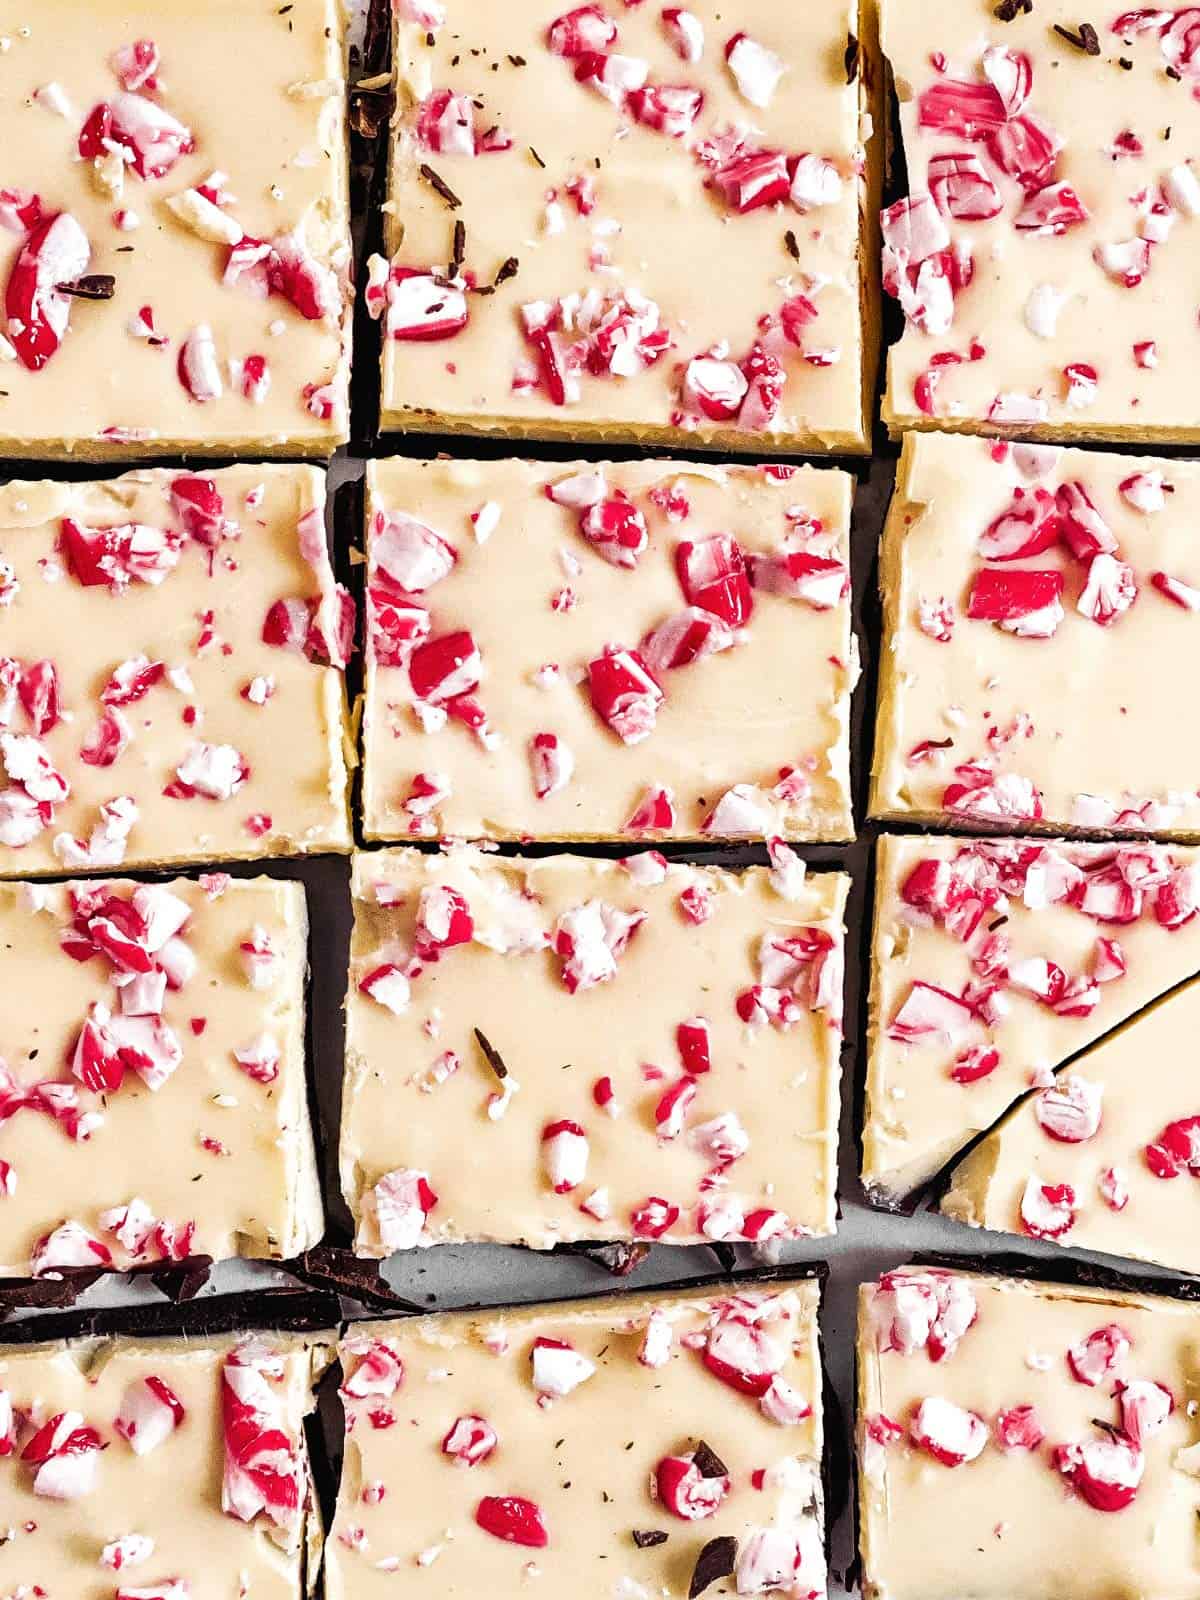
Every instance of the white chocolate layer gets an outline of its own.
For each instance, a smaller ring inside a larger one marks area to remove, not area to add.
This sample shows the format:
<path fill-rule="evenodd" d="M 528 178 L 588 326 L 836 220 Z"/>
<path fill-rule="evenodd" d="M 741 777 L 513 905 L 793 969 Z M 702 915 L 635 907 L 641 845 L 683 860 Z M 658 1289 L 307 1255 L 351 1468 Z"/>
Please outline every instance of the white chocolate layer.
<path fill-rule="evenodd" d="M 351 279 L 342 7 L 339 0 L 296 0 L 286 12 L 273 0 L 211 0 L 199 11 L 186 0 L 43 0 L 7 9 L 0 72 L 5 188 L 40 198 L 40 215 L 73 217 L 89 248 L 71 270 L 114 277 L 116 291 L 108 301 L 72 300 L 60 346 L 34 371 L 6 339 L 0 348 L 0 435 L 6 456 L 125 460 L 166 453 L 328 455 L 347 435 Z M 24 211 L 0 229 L 0 287 L 9 284 L 7 331 L 23 305 L 11 284 L 26 245 L 38 250 L 37 213 Z M 80 155 L 80 135 L 103 105 L 116 109 L 97 157 Z M 143 160 L 145 179 L 129 158 L 142 127 L 160 138 Z M 123 56 L 134 47 L 157 52 L 156 65 L 136 66 Z M 280 241 L 281 254 L 267 259 L 259 247 Z M 202 329 L 212 336 L 209 362 Z"/>
<path fill-rule="evenodd" d="M 0 1276 L 24 1276 L 70 1266 L 134 1267 L 193 1255 L 289 1257 L 319 1240 L 323 1223 L 305 1083 L 306 913 L 302 886 L 270 879 L 236 880 L 216 875 L 148 887 L 120 881 L 53 885 L 0 885 L 0 979 L 6 999 L 0 1032 Z M 179 923 L 181 929 L 162 945 L 154 929 Z"/>
<path fill-rule="evenodd" d="M 341 1149 L 342 1187 L 358 1224 L 357 1250 L 367 1256 L 439 1241 L 496 1240 L 546 1248 L 568 1240 L 662 1237 L 667 1242 L 830 1233 L 835 1223 L 841 984 L 841 924 L 847 880 L 835 874 L 812 875 L 783 899 L 760 867 L 736 873 L 634 857 L 650 874 L 647 882 L 620 864 L 562 856 L 532 862 L 461 849 L 439 856 L 403 851 L 359 855 L 354 866 L 355 909 Z M 468 941 L 425 955 L 426 933 L 454 889 L 471 923 Z M 709 1068 L 686 1054 L 676 1030 L 695 1020 L 707 1027 Z M 479 1029 L 508 1069 L 503 1082 L 489 1065 L 473 1030 Z M 797 943 L 760 959 L 765 937 Z M 480 1151 L 476 1164 L 460 1160 L 465 1137 Z M 421 1181 L 437 1196 L 435 1206 L 415 1195 Z"/>
<path fill-rule="evenodd" d="M 325 663 L 340 656 L 341 600 L 325 550 L 324 476 L 311 467 L 238 465 L 201 476 L 156 469 L 95 483 L 13 482 L 0 489 L 0 559 L 5 563 L 0 743 L 7 783 L 0 786 L 0 876 L 267 857 L 348 849 L 345 699 L 341 670 Z M 45 763 L 66 783 L 62 786 L 37 770 Z M 208 516 L 196 513 L 195 495 L 207 498 Z"/>
<path fill-rule="evenodd" d="M 849 696 L 858 673 L 848 594 L 851 481 L 847 475 L 804 467 L 769 474 L 755 468 L 642 463 L 591 465 L 396 459 L 369 464 L 368 550 L 371 609 L 368 625 L 364 796 L 365 830 L 369 837 L 425 836 L 568 839 L 750 835 L 843 840 L 853 834 L 849 773 Z M 651 655 L 644 638 L 686 612 L 690 601 L 676 566 L 685 545 L 703 546 L 716 533 L 733 536 L 741 583 L 787 551 L 831 565 L 833 581 L 815 574 L 812 600 L 768 591 L 764 575 L 744 590 L 746 621 L 736 628 L 706 618 L 723 649 L 656 673 L 665 700 L 647 737 L 628 745 L 602 719 L 589 693 L 587 665 L 613 643 Z M 466 629 L 480 654 L 482 680 L 474 695 L 487 717 L 482 734 L 445 713 L 439 700 L 421 704 L 407 666 L 414 647 L 395 649 L 389 624 L 416 607 L 428 640 Z M 398 538 L 413 522 L 451 547 L 454 565 L 397 609 Z M 583 530 L 592 509 L 550 499 L 579 497 L 633 508 L 645 544 L 630 567 L 613 563 Z M 532 741 L 552 734 L 571 769 L 541 798 Z M 649 790 L 671 791 L 671 817 L 629 828 Z M 429 809 L 413 807 L 414 779 L 431 773 L 447 792 Z"/>
<path fill-rule="evenodd" d="M 707 0 L 685 8 L 697 59 L 680 60 L 683 45 L 653 6 L 593 8 L 617 26 L 598 70 L 702 95 L 698 116 L 684 113 L 677 137 L 637 119 L 633 99 L 607 81 L 603 90 L 575 78 L 586 36 L 550 48 L 551 26 L 573 9 L 552 0 L 521 0 L 497 9 L 452 0 L 444 28 L 431 29 L 396 12 L 397 110 L 392 141 L 386 248 L 396 266 L 444 274 L 454 264 L 454 227 L 465 224 L 460 284 L 468 285 L 465 328 L 448 338 L 394 336 L 421 324 L 437 293 L 409 294 L 393 284 L 396 313 L 386 312 L 382 412 L 385 427 L 690 444 L 751 450 L 867 450 L 879 326 L 874 262 L 881 138 L 876 134 L 881 92 L 873 11 L 855 0 L 816 0 L 782 13 L 772 0 L 745 0 L 734 17 Z M 628 297 L 645 332 L 670 331 L 670 347 L 656 358 L 593 352 L 588 370 L 567 372 L 565 404 L 556 402 L 533 345 L 523 336 L 522 309 L 571 297 Z M 764 405 L 735 392 L 721 414 L 706 415 L 691 397 L 681 401 L 680 376 L 703 353 L 740 364 L 759 341 L 781 365 L 782 392 Z M 712 166 L 760 153 L 775 157 L 776 201 L 740 213 L 706 180 Z M 443 126 L 440 100 L 426 119 L 439 126 L 422 135 L 421 108 L 439 91 L 452 91 L 476 108 L 469 115 L 454 108 Z M 744 93 L 725 49 L 740 35 L 759 47 L 741 75 Z M 782 304 L 803 295 L 794 339 L 779 325 Z M 434 323 L 460 320 L 463 310 L 457 281 Z M 847 81 L 848 39 L 861 34 L 863 70 Z M 793 184 L 796 157 L 817 157 Z M 590 188 L 578 196 L 568 186 L 582 178 Z M 724 135 L 719 151 L 696 148 Z M 518 271 L 495 281 L 510 258 Z M 367 304 L 383 310 L 383 290 Z"/>
<path fill-rule="evenodd" d="M 348 1428 L 339 1506 L 328 1547 L 326 1577 L 329 1600 L 370 1600 L 435 1591 L 451 1600 L 487 1591 L 502 1600 L 526 1594 L 531 1584 L 588 1598 L 648 1592 L 673 1600 L 688 1594 L 700 1552 L 712 1538 L 737 1540 L 737 1569 L 714 1592 L 824 1596 L 821 1381 L 814 1282 L 802 1281 L 725 1298 L 710 1291 L 604 1299 L 581 1304 L 358 1325 L 342 1340 L 341 1356 L 349 1390 L 370 1388 L 371 1357 L 404 1364 L 402 1385 L 357 1398 L 343 1388 Z M 777 1373 L 773 1395 L 789 1394 L 789 1421 L 769 1421 L 766 1401 L 737 1390 L 705 1366 L 705 1352 L 739 1316 L 753 1323 L 750 1337 L 767 1341 Z M 665 1505 L 653 1488 L 661 1459 L 691 1455 L 703 1440 L 727 1470 L 728 1488 L 712 1514 L 689 1522 Z M 505 1542 L 475 1521 L 481 1499 L 517 1495 L 536 1506 L 547 1539 L 540 1548 Z M 552 1396 L 534 1387 L 533 1346 L 538 1339 L 561 1340 L 572 1350 L 542 1352 L 565 1361 L 586 1374 L 573 1390 Z M 494 1452 L 470 1465 L 443 1450 L 443 1440 L 461 1416 L 484 1422 L 496 1437 Z M 764 1532 L 797 1562 L 795 1584 L 765 1581 Z M 633 1532 L 666 1538 L 638 1547 Z"/>
<path fill-rule="evenodd" d="M 949 823 L 970 829 L 1008 827 L 1200 837 L 1197 744 L 1190 721 L 1180 718 L 1179 694 L 1200 661 L 1200 581 L 1193 530 L 1200 510 L 1200 469 L 1188 462 L 1003 444 L 941 435 L 908 436 L 882 541 L 880 582 L 885 614 L 871 812 L 881 818 Z M 1039 505 L 1059 526 L 1058 539 L 1034 554 L 1003 560 L 989 558 L 1002 519 Z M 1061 586 L 1040 615 L 1017 593 L 1013 633 L 985 615 L 970 616 L 982 584 Z M 1082 549 L 1084 518 L 1107 548 L 1090 560 L 1075 554 L 1071 539 Z"/>

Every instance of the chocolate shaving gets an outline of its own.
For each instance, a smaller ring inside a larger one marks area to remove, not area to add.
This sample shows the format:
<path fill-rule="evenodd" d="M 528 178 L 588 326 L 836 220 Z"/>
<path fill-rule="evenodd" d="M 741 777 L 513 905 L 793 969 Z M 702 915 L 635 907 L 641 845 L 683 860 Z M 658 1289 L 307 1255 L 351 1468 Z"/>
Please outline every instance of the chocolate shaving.
<path fill-rule="evenodd" d="M 728 1476 L 728 1469 L 721 1459 L 705 1441 L 701 1440 L 693 1453 L 693 1461 L 703 1479 L 722 1478 Z"/>
<path fill-rule="evenodd" d="M 1007 915 L 1001 915 L 991 921 L 988 925 L 988 931 L 991 932 L 995 931 L 1008 922 L 1009 918 Z"/>
<path fill-rule="evenodd" d="M 700 1550 L 688 1591 L 688 1600 L 694 1600 L 718 1579 L 732 1575 L 735 1569 L 738 1546 L 738 1540 L 731 1536 L 721 1536 L 711 1540 Z"/>
<path fill-rule="evenodd" d="M 847 84 L 853 83 L 858 76 L 860 61 L 860 43 L 855 34 L 849 32 L 843 58 Z"/>
<path fill-rule="evenodd" d="M 451 279 L 457 277 L 465 257 L 465 225 L 460 218 L 454 225 L 452 256 L 450 267 L 450 273 Z"/>
<path fill-rule="evenodd" d="M 798 244 L 795 233 L 792 229 L 785 230 L 784 239 L 785 247 L 788 253 L 794 260 L 799 261 L 800 257 L 800 253 Z"/>
<path fill-rule="evenodd" d="M 634 1529 L 632 1533 L 633 1541 L 637 1548 L 644 1549 L 660 1546 L 668 1541 L 669 1536 L 666 1532 L 659 1530 L 640 1530 Z"/>
<path fill-rule="evenodd" d="M 518 68 L 523 67 L 527 64 L 526 60 L 523 56 L 516 54 L 509 54 L 507 58 L 511 65 Z"/>
<path fill-rule="evenodd" d="M 509 257 L 502 263 L 495 276 L 492 287 L 497 288 L 517 275 L 519 268 L 519 260 L 514 257 Z"/>
<path fill-rule="evenodd" d="M 508 1077 L 508 1069 L 502 1057 L 480 1029 L 477 1027 L 473 1029 L 474 1036 L 488 1064 L 498 1079 L 502 1081 Z"/>
<path fill-rule="evenodd" d="M 1076 32 L 1061 24 L 1053 24 L 1053 31 L 1072 46 L 1090 56 L 1100 56 L 1101 48 L 1097 31 L 1092 24 L 1084 22 L 1080 24 Z"/>
<path fill-rule="evenodd" d="M 1091 1418 L 1092 1425 L 1101 1430 L 1115 1440 L 1125 1439 L 1125 1435 L 1122 1429 L 1108 1421 L 1097 1418 Z"/>
<path fill-rule="evenodd" d="M 529 153 L 540 168 L 545 169 L 546 164 L 534 147 L 529 146 Z"/>
<path fill-rule="evenodd" d="M 73 297 L 88 300 L 111 300 L 115 294 L 115 277 L 107 274 L 89 274 L 75 279 L 57 284 L 56 288 L 61 292 Z"/>
<path fill-rule="evenodd" d="M 372 140 L 377 137 L 390 116 L 393 105 L 393 96 L 390 88 L 369 89 L 358 86 L 352 90 L 349 103 L 349 121 L 352 131 L 364 139 Z"/>
<path fill-rule="evenodd" d="M 419 169 L 420 175 L 451 208 L 456 209 L 461 205 L 461 201 L 449 186 L 432 167 L 426 163 L 422 163 Z"/>
<path fill-rule="evenodd" d="M 995 7 L 994 14 L 997 19 L 1002 22 L 1012 22 L 1020 15 L 1027 15 L 1032 13 L 1033 7 L 1033 0 L 1000 0 L 1000 4 Z"/>

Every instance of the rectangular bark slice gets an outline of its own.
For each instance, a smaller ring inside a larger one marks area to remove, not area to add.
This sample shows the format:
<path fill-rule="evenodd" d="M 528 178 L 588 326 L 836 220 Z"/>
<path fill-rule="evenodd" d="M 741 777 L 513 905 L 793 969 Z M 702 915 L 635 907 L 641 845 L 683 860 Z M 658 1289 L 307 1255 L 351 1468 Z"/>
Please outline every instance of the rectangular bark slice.
<path fill-rule="evenodd" d="M 185 453 L 328 456 L 347 436 L 352 279 L 345 121 L 344 10 L 337 0 L 213 0 L 199 8 L 185 0 L 136 0 L 118 9 L 81 0 L 40 0 L 23 27 L 10 15 L 0 142 L 6 151 L 0 258 L 7 313 L 0 345 L 0 447 L 6 457 L 118 460 Z"/>
<path fill-rule="evenodd" d="M 850 695 L 858 671 L 849 600 L 850 477 L 837 471 L 659 463 L 544 465 L 528 461 L 391 460 L 369 464 L 367 680 L 365 714 L 364 826 L 368 837 L 627 838 L 770 837 L 843 840 L 853 835 L 848 734 Z"/>
<path fill-rule="evenodd" d="M 40 1276 L 70 1269 L 147 1267 L 193 1257 L 289 1257 L 320 1239 L 323 1222 L 305 1087 L 306 911 L 302 886 L 269 879 L 235 880 L 218 875 L 146 886 L 124 881 L 0 885 L 0 984 L 6 997 L 0 1027 L 0 1276 Z"/>
<path fill-rule="evenodd" d="M 345 1470 L 326 1563 L 329 1600 L 374 1600 L 393 1595 L 491 1593 L 504 1600 L 526 1593 L 533 1578 L 587 1600 L 640 1591 L 662 1595 L 711 1594 L 824 1594 L 821 1380 L 815 1282 L 805 1281 L 725 1293 L 708 1291 L 632 1296 L 506 1312 L 461 1314 L 353 1326 L 341 1344 L 347 1426 Z"/>
<path fill-rule="evenodd" d="M 519 0 L 498 9 L 452 0 L 446 5 L 405 4 L 395 8 L 396 95 L 384 257 L 372 257 L 366 306 L 383 321 L 382 419 L 384 427 L 732 448 L 867 451 L 878 341 L 877 240 L 881 90 L 872 7 L 854 0 L 820 0 L 782 10 L 770 0 L 746 0 L 733 19 L 711 0 L 681 10 Z"/>
<path fill-rule="evenodd" d="M 1200 920 L 1195 914 L 1200 857 L 1194 847 L 1138 843 L 1114 845 L 1023 838 L 992 840 L 884 835 L 877 846 L 870 1019 L 862 1173 L 868 1192 L 885 1202 L 897 1202 L 926 1182 L 1033 1085 L 1047 1083 L 1053 1070 L 1200 969 Z"/>
<path fill-rule="evenodd" d="M 1016 827 L 1200 837 L 1197 736 L 1168 686 L 1183 684 L 1200 664 L 1200 574 L 1193 531 L 1200 508 L 1200 469 L 1191 463 L 931 435 L 907 437 L 883 539 L 880 576 L 885 630 L 871 802 L 873 816 L 948 823 L 974 830 Z"/>
<path fill-rule="evenodd" d="M 1200 152 L 1200 110 L 1190 88 L 1200 67 L 1190 9 L 1103 9 L 1088 23 L 1067 0 L 1018 5 L 972 0 L 935 8 L 920 0 L 882 0 L 883 45 L 898 89 L 902 137 L 911 193 L 883 213 L 883 283 L 906 313 L 906 331 L 890 353 L 884 419 L 895 434 L 911 426 L 1016 433 L 1040 439 L 1185 443 L 1200 438 L 1200 419 L 1188 337 L 1194 313 L 1192 275 L 1200 197 L 1194 163 Z"/>
<path fill-rule="evenodd" d="M 861 1288 L 858 1338 L 860 1549 L 868 1600 L 947 1600 L 967 1594 L 986 1600 L 1085 1600 L 1106 1593 L 1143 1593 L 1180 1599 L 1195 1592 L 1200 1577 L 1194 1533 L 1200 1502 L 1200 1428 L 1191 1401 L 1200 1310 L 1194 1305 L 1145 1293 L 1012 1279 L 944 1269 L 906 1268 Z"/>
<path fill-rule="evenodd" d="M 221 1600 L 240 1592 L 272 1600 L 301 1600 L 318 1565 L 321 1542 L 320 1516 L 314 1505 L 303 1423 L 313 1404 L 312 1386 L 332 1356 L 332 1339 L 272 1333 L 209 1339 L 93 1338 L 0 1349 L 0 1446 L 0 1524 L 5 1528 L 4 1581 L 15 1595 L 117 1596 L 121 1600 Z"/>
<path fill-rule="evenodd" d="M 567 1241 L 641 1238 L 673 1243 L 830 1233 L 835 1215 L 844 876 L 751 868 L 738 874 L 640 856 L 621 863 L 568 857 L 499 859 L 462 847 L 439 856 L 401 850 L 357 856 L 341 1154 L 342 1187 L 357 1223 L 357 1250 L 368 1257 L 447 1240 L 495 1240 L 546 1248 Z"/>
<path fill-rule="evenodd" d="M 352 638 L 352 609 L 330 570 L 324 522 L 325 475 L 304 466 L 235 466 L 204 475 L 156 469 L 92 483 L 12 482 L 0 489 L 0 610 L 3 621 L 0 698 L 0 876 L 260 858 L 349 849 L 343 668 Z"/>
<path fill-rule="evenodd" d="M 1089 1050 L 1053 1082 L 1013 1109 L 954 1172 L 940 1209 L 971 1225 L 1051 1239 L 1070 1248 L 1090 1249 L 1147 1261 L 1194 1274 L 1200 1267 L 1197 1226 L 1200 1219 L 1192 1184 L 1176 1182 L 1200 1168 L 1200 1116 L 1188 1066 L 1200 1017 L 1200 982 L 1192 981 L 1168 995 Z"/>

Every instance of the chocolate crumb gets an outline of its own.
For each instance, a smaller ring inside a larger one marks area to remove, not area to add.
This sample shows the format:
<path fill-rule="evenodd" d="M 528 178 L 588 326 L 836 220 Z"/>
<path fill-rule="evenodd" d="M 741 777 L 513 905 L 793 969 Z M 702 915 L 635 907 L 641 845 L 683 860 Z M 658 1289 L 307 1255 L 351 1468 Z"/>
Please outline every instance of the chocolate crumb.
<path fill-rule="evenodd" d="M 660 1546 L 668 1541 L 669 1536 L 666 1532 L 659 1530 L 640 1530 L 634 1529 L 632 1533 L 633 1541 L 637 1548 L 644 1549 Z"/>
<path fill-rule="evenodd" d="M 461 205 L 461 201 L 435 170 L 427 164 L 423 163 L 419 169 L 420 174 L 443 200 L 452 208 L 457 208 Z"/>
<path fill-rule="evenodd" d="M 1178 69 L 1171 65 L 1168 65 L 1165 70 L 1167 76 L 1176 81 L 1181 81 L 1181 74 Z"/>
<path fill-rule="evenodd" d="M 860 61 L 860 45 L 857 36 L 849 32 L 843 58 L 847 84 L 853 83 L 858 76 Z"/>
<path fill-rule="evenodd" d="M 526 60 L 523 56 L 515 54 L 510 54 L 507 58 L 512 66 L 518 68 L 523 67 L 527 64 Z"/>
<path fill-rule="evenodd" d="M 75 298 L 90 300 L 111 300 L 115 294 L 115 277 L 107 274 L 92 274 L 55 285 L 59 291 Z"/>
<path fill-rule="evenodd" d="M 994 11 L 995 18 L 1002 22 L 1012 22 L 1020 15 L 1027 15 L 1032 13 L 1033 7 L 1033 0 L 1000 0 Z"/>
<path fill-rule="evenodd" d="M 788 253 L 794 260 L 799 261 L 800 257 L 800 253 L 798 244 L 795 233 L 792 229 L 785 230 L 784 239 L 785 247 Z"/>
<path fill-rule="evenodd" d="M 474 1036 L 488 1064 L 498 1079 L 502 1081 L 508 1077 L 508 1069 L 502 1057 L 480 1029 L 477 1027 L 473 1029 Z"/>
<path fill-rule="evenodd" d="M 721 1478 L 728 1475 L 728 1469 L 721 1459 L 704 1440 L 700 1440 L 693 1454 L 693 1461 L 703 1479 Z"/>
<path fill-rule="evenodd" d="M 711 1540 L 703 1546 L 697 1559 L 688 1591 L 688 1600 L 696 1600 L 711 1584 L 724 1577 L 730 1576 L 734 1572 L 738 1548 L 738 1540 L 731 1536 L 721 1536 Z"/>
<path fill-rule="evenodd" d="M 1134 63 L 1130 58 L 1120 57 L 1117 64 L 1125 71 L 1132 71 Z"/>
<path fill-rule="evenodd" d="M 1090 56 L 1100 56 L 1101 48 L 1097 31 L 1092 24 L 1084 22 L 1079 25 L 1077 30 L 1073 30 L 1061 24 L 1053 24 L 1053 31 L 1060 37 L 1075 48 Z"/>
<path fill-rule="evenodd" d="M 495 276 L 492 287 L 497 288 L 517 275 L 519 268 L 519 260 L 514 257 L 509 257 L 502 263 Z"/>

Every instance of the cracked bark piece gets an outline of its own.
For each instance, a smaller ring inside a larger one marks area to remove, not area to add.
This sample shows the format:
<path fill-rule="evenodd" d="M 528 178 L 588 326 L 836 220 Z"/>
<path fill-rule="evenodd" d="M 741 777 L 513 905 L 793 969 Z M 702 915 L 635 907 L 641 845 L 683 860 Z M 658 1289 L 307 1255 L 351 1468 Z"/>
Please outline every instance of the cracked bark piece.
<path fill-rule="evenodd" d="M 445 1241 L 492 1240 L 543 1248 L 578 1240 L 644 1239 L 674 1243 L 795 1237 L 834 1231 L 845 876 L 750 868 L 740 873 L 666 862 L 650 853 L 619 863 L 561 856 L 539 861 L 492 857 L 463 846 L 439 856 L 405 850 L 357 856 L 352 880 L 355 903 L 341 1148 L 342 1187 L 357 1224 L 356 1250 L 367 1257 Z M 478 1145 L 479 1162 L 463 1165 L 464 1138 Z"/>
<path fill-rule="evenodd" d="M 730 1541 L 716 1594 L 824 1597 L 821 1372 L 817 1335 L 818 1286 L 809 1280 L 727 1292 L 693 1291 L 355 1325 L 340 1344 L 347 1423 L 345 1467 L 327 1554 L 326 1582 L 330 1600 L 362 1600 L 435 1591 L 450 1598 L 487 1591 L 502 1600 L 524 1594 L 535 1577 L 585 1598 L 643 1591 L 682 1600 L 705 1572 L 703 1553 L 716 1540 Z"/>
<path fill-rule="evenodd" d="M 881 87 L 873 7 L 853 0 L 821 0 L 783 12 L 769 0 L 747 0 L 732 18 L 711 0 L 685 7 L 558 6 L 553 0 L 521 0 L 498 10 L 453 0 L 448 5 L 395 8 L 397 111 L 393 124 L 384 256 L 372 257 L 365 304 L 383 322 L 382 422 L 390 428 L 749 449 L 867 451 L 879 322 L 876 269 Z"/>
<path fill-rule="evenodd" d="M 849 701 L 858 668 L 849 597 L 850 478 L 814 469 L 639 463 L 566 464 L 398 459 L 369 464 L 364 820 L 367 837 L 551 838 L 728 837 L 843 839 L 853 836 L 849 770 Z"/>
<path fill-rule="evenodd" d="M 1200 207 L 1200 112 L 1193 90 L 1200 72 L 1193 7 L 1107 9 L 1084 24 L 1067 0 L 1044 0 L 1009 19 L 992 0 L 967 0 L 951 9 L 927 7 L 922 0 L 883 0 L 883 45 L 894 75 L 911 193 L 883 212 L 883 284 L 905 313 L 905 332 L 890 354 L 883 418 L 894 433 L 913 427 L 1020 433 L 1034 438 L 1184 443 L 1200 437 L 1191 352 L 1195 316 L 1191 269 Z"/>
<path fill-rule="evenodd" d="M 323 1218 L 306 1098 L 304 1002 L 307 920 L 302 886 L 270 879 L 233 880 L 215 873 L 202 879 L 143 885 L 121 880 L 0 885 L 0 983 L 7 998 L 0 1019 L 0 1277 L 54 1274 L 72 1268 L 141 1268 L 199 1257 L 291 1257 L 321 1237 Z"/>
<path fill-rule="evenodd" d="M 353 640 L 353 605 L 334 580 L 326 548 L 323 473 L 298 466 L 236 466 L 203 475 L 154 468 L 92 483 L 10 482 L 0 492 L 0 876 L 283 856 L 349 848 L 343 666 Z"/>
<path fill-rule="evenodd" d="M 1200 856 L 1194 848 L 1142 842 L 1107 845 L 1049 839 L 973 840 L 960 838 L 883 836 L 878 844 L 862 1175 L 870 1195 L 895 1205 L 927 1181 L 1032 1086 L 1048 1084 L 1055 1069 L 1176 985 L 1200 972 L 1200 920 L 1195 915 Z"/>
<path fill-rule="evenodd" d="M 1014 1108 L 955 1170 L 940 1209 L 973 1226 L 1053 1239 L 1070 1247 L 1098 1250 L 1194 1273 L 1200 1260 L 1196 1239 L 1196 1204 L 1191 1181 L 1200 1171 L 1200 1116 L 1185 1068 L 1200 1021 L 1200 982 L 1193 981 L 1159 1001 L 1082 1055 L 1069 1069 Z M 1063 1221 L 1046 1231 L 1046 1190 L 1058 1191 L 1066 1184 L 1071 1194 L 1062 1196 Z"/>
<path fill-rule="evenodd" d="M 1197 747 L 1175 692 L 1200 663 L 1200 579 L 1193 530 L 1200 507 L 1200 470 L 1184 462 L 932 435 L 909 435 L 882 541 L 880 580 L 885 632 L 871 798 L 871 814 L 886 819 L 948 823 L 971 830 L 1004 828 L 1200 837 Z"/>
<path fill-rule="evenodd" d="M 1178 1600 L 1195 1593 L 1200 1576 L 1194 1533 L 1200 1502 L 1200 1428 L 1192 1402 L 1200 1312 L 1195 1305 L 1149 1294 L 910 1267 L 861 1287 L 858 1340 L 860 1549 L 867 1600 L 947 1600 L 967 1594 L 987 1600 L 1085 1600 L 1100 1594 L 1143 1594 Z"/>
<path fill-rule="evenodd" d="M 8 15 L 3 59 L 5 187 L 0 193 L 0 282 L 7 312 L 0 328 L 0 445 L 9 457 L 103 460 L 180 453 L 328 456 L 346 437 L 352 278 L 344 106 L 343 12 L 336 0 L 215 0 L 200 11 L 186 0 L 140 0 L 121 6 L 84 0 L 46 0 Z"/>
<path fill-rule="evenodd" d="M 331 1359 L 332 1339 L 265 1333 L 214 1339 L 92 1338 L 0 1349 L 0 1526 L 5 1527 L 4 1582 L 15 1596 L 65 1594 L 119 1600 L 221 1600 L 238 1592 L 270 1600 L 302 1600 L 317 1569 L 322 1537 L 311 1485 L 302 1421 L 312 1407 L 312 1385 Z"/>

